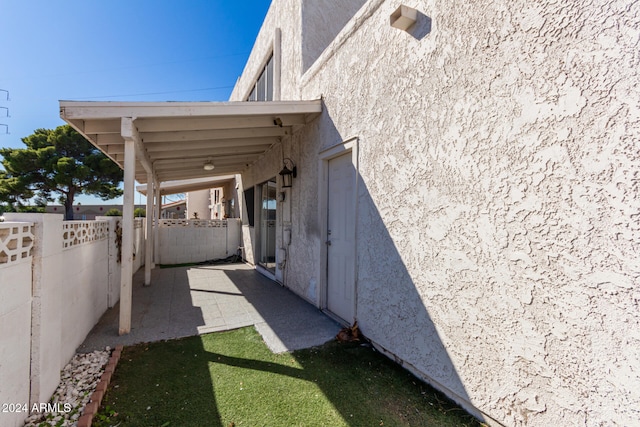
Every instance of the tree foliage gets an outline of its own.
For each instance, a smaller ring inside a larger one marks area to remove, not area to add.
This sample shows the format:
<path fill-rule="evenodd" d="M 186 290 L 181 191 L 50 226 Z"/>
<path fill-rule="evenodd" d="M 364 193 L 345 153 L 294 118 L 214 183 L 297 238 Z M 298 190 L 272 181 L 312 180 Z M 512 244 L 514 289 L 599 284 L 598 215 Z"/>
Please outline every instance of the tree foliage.
<path fill-rule="evenodd" d="M 122 212 L 119 209 L 115 208 L 111 208 L 113 209 L 109 209 L 105 214 L 105 216 L 122 216 Z"/>
<path fill-rule="evenodd" d="M 0 153 L 4 158 L 2 164 L 5 170 L 0 172 L 0 201 L 12 206 L 23 206 L 25 202 L 34 198 L 37 205 L 53 202 L 56 195 L 59 202 L 65 206 L 65 219 L 73 219 L 73 205 L 74 197 L 79 194 L 94 195 L 106 200 L 120 196 L 123 191 L 117 187 L 124 177 L 120 167 L 87 141 L 87 140 L 67 124 L 52 130 L 48 129 L 38 129 L 31 135 L 21 139 L 27 148 L 1 148 Z"/>

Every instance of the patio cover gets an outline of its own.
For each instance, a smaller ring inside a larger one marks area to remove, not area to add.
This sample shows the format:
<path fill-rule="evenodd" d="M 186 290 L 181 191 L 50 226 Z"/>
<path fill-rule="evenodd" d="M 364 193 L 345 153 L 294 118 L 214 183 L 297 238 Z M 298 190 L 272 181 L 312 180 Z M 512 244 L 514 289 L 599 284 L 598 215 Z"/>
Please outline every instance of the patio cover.
<path fill-rule="evenodd" d="M 71 126 L 124 169 L 124 139 L 127 135 L 122 134 L 123 118 L 132 120 L 134 131 L 137 135 L 135 178 L 139 183 L 146 183 L 148 168 L 159 182 L 237 173 L 245 169 L 284 136 L 293 134 L 295 128 L 306 124 L 322 112 L 321 100 L 307 101 L 229 102 L 98 102 L 60 101 L 60 116 Z M 216 168 L 211 171 L 204 171 L 203 166 L 210 159 Z"/>
<path fill-rule="evenodd" d="M 161 182 L 241 173 L 284 137 L 292 134 L 297 128 L 307 124 L 322 112 L 322 100 L 305 101 L 229 102 L 100 102 L 60 101 L 60 116 L 95 146 L 112 159 L 124 170 L 124 194 L 122 230 L 120 318 L 119 335 L 129 334 L 131 326 L 131 309 L 133 262 L 133 227 L 134 181 L 148 185 L 147 212 L 153 212 L 155 199 L 155 215 L 158 220 Z M 152 215 L 146 215 L 145 286 L 151 284 L 152 248 L 158 241 L 152 230 Z M 214 166 L 214 170 L 204 170 L 204 164 L 211 162 Z"/>

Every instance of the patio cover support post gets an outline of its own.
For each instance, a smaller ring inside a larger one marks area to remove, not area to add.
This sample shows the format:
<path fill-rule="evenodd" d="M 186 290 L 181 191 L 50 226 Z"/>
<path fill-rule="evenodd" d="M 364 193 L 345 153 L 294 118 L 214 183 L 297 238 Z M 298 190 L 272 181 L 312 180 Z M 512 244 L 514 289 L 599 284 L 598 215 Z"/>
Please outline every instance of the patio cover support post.
<path fill-rule="evenodd" d="M 153 209 L 153 201 L 155 193 L 153 175 L 151 172 L 147 172 L 147 184 L 148 186 L 146 202 L 146 229 L 145 252 L 145 277 L 144 285 L 148 287 L 151 283 L 151 278 L 153 239 L 153 231 L 152 227 L 154 214 Z"/>
<path fill-rule="evenodd" d="M 161 213 L 162 204 L 161 202 L 160 183 L 156 181 L 154 182 L 155 204 L 156 202 L 155 214 L 155 230 L 153 244 L 154 242 L 154 264 L 160 264 L 159 253 L 159 233 Z"/>
<path fill-rule="evenodd" d="M 134 222 L 134 189 L 136 158 L 136 149 L 135 144 L 132 118 L 123 117 L 121 121 L 121 134 L 125 141 L 124 154 L 124 192 L 122 228 L 121 263 L 121 283 L 119 317 L 119 335 L 129 334 L 131 327 L 132 287 L 133 265 L 133 244 Z"/>

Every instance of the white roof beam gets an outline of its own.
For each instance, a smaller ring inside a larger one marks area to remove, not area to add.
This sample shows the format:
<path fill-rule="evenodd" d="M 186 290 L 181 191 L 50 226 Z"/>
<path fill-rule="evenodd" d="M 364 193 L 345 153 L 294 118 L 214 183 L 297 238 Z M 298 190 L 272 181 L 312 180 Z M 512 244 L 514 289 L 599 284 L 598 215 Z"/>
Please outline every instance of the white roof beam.
<path fill-rule="evenodd" d="M 203 141 L 222 140 L 240 138 L 249 138 L 272 137 L 284 136 L 291 132 L 288 128 L 271 126 L 262 128 L 249 128 L 210 130 L 177 131 L 173 132 L 149 132 L 142 134 L 143 143 L 172 142 Z"/>
<path fill-rule="evenodd" d="M 124 141 L 120 133 L 106 133 L 102 134 L 91 134 L 87 136 L 94 141 L 99 145 L 105 145 L 120 144 L 124 146 Z"/>
<path fill-rule="evenodd" d="M 179 170 L 182 168 L 198 167 L 202 168 L 204 164 L 208 159 L 206 158 L 201 158 L 197 159 L 192 159 L 168 162 L 162 164 L 154 163 L 155 171 L 162 172 L 170 170 Z M 212 159 L 211 161 L 215 167 L 232 165 L 235 164 L 245 164 L 253 161 L 257 159 L 257 156 L 234 156 L 232 157 L 217 159 Z"/>
<path fill-rule="evenodd" d="M 321 100 L 291 102 L 283 101 L 255 102 L 106 102 L 60 101 L 61 116 L 67 119 L 100 119 L 118 117 L 147 117 L 151 116 L 160 117 L 230 116 L 237 115 L 248 116 L 271 115 L 281 115 L 303 113 L 314 113 L 318 114 L 322 112 Z"/>
<path fill-rule="evenodd" d="M 244 169 L 244 167 L 239 168 L 237 167 L 221 167 L 215 169 L 212 171 L 206 171 L 201 168 L 195 168 L 191 171 L 174 171 L 159 173 L 157 174 L 159 179 L 162 181 L 169 181 L 178 179 L 182 179 L 201 178 L 215 176 L 212 174 L 222 174 L 224 175 L 234 173 L 238 173 Z"/>
<path fill-rule="evenodd" d="M 228 155 L 247 154 L 263 154 L 269 147 L 269 145 L 265 146 L 257 146 L 233 148 L 211 149 L 182 150 L 178 152 L 172 152 L 168 151 L 151 153 L 150 157 L 154 162 L 161 159 L 176 159 L 206 157 L 215 157 Z"/>
<path fill-rule="evenodd" d="M 146 143 L 147 151 L 151 153 L 166 151 L 205 149 L 231 148 L 250 147 L 268 147 L 280 141 L 275 137 L 273 138 L 263 138 L 241 139 L 198 141 L 190 141 L 170 143 L 165 142 L 159 143 Z"/>
<path fill-rule="evenodd" d="M 277 116 L 238 116 L 202 118 L 156 118 L 140 119 L 138 126 L 139 132 L 158 132 L 181 131 L 212 130 L 217 130 L 258 127 L 256 128 L 274 127 L 272 128 L 306 124 L 307 120 L 304 114 L 295 114 L 297 115 Z M 276 124 L 278 118 L 280 118 L 282 125 Z"/>
<path fill-rule="evenodd" d="M 84 120 L 83 132 L 87 135 L 94 134 L 98 134 L 113 133 L 120 134 L 121 128 L 121 119 L 107 119 L 103 120 Z"/>
<path fill-rule="evenodd" d="M 118 144 L 116 145 L 106 145 L 102 146 L 103 150 L 105 150 L 107 154 L 111 155 L 116 154 L 123 154 L 124 152 L 124 144 Z"/>

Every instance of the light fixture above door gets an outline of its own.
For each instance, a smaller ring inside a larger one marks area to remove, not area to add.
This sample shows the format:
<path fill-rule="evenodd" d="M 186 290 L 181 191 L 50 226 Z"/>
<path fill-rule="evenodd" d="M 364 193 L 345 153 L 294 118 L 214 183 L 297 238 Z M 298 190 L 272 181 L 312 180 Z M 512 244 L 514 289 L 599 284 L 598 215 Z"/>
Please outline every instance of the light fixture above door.
<path fill-rule="evenodd" d="M 292 183 L 293 179 L 297 176 L 297 169 L 293 161 L 289 158 L 283 159 L 284 167 L 279 173 L 282 177 L 283 181 L 282 188 L 288 188 L 292 187 Z M 288 167 L 291 166 L 291 169 Z"/>

